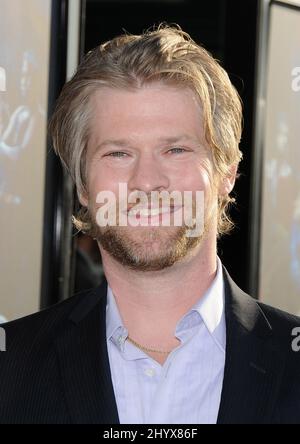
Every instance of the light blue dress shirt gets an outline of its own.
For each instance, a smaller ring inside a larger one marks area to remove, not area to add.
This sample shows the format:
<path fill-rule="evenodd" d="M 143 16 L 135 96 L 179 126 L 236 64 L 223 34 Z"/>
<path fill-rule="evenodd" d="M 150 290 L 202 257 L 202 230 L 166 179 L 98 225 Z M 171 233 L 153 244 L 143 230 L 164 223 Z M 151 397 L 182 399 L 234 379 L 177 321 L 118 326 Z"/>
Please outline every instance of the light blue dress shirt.
<path fill-rule="evenodd" d="M 226 339 L 226 330 L 224 308 L 224 287 L 221 261 L 218 259 L 217 274 L 212 284 L 203 297 L 178 321 L 174 335 L 181 340 L 181 344 L 170 353 L 163 366 L 126 340 L 128 333 L 122 322 L 112 289 L 108 286 L 107 296 L 106 321 L 107 343 L 113 386 L 121 424 L 212 424 L 217 422 L 224 374 Z"/>

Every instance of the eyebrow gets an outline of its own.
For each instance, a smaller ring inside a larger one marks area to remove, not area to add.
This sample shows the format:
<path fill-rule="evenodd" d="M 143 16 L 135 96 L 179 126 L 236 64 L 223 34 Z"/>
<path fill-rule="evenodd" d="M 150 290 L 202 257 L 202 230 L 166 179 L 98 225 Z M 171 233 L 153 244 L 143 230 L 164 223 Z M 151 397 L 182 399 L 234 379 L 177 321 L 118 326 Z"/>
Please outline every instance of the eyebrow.
<path fill-rule="evenodd" d="M 95 150 L 96 152 L 108 146 L 114 146 L 122 148 L 132 146 L 132 142 L 128 140 L 124 139 L 107 139 L 96 146 Z M 162 137 L 157 140 L 161 143 L 178 143 L 186 141 L 193 142 L 199 144 L 200 141 L 186 134 L 183 134 L 178 136 Z"/>
<path fill-rule="evenodd" d="M 117 140 L 111 139 L 107 139 L 99 144 L 98 146 L 97 144 L 96 151 L 97 151 L 100 149 L 104 148 L 107 146 L 112 146 L 110 145 L 121 147 L 129 146 L 130 145 L 129 141 L 128 141 L 124 139 L 115 139 Z"/>

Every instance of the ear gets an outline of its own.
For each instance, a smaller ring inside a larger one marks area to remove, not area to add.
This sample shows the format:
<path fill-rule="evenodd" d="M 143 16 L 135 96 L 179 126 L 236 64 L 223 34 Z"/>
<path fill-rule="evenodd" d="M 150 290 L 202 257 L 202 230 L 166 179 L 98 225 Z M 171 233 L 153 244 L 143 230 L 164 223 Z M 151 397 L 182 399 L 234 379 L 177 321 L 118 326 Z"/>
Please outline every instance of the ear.
<path fill-rule="evenodd" d="M 227 195 L 232 191 L 234 187 L 237 174 L 237 170 L 238 166 L 237 164 L 233 164 L 230 168 L 228 175 L 220 181 L 219 188 L 219 195 Z"/>

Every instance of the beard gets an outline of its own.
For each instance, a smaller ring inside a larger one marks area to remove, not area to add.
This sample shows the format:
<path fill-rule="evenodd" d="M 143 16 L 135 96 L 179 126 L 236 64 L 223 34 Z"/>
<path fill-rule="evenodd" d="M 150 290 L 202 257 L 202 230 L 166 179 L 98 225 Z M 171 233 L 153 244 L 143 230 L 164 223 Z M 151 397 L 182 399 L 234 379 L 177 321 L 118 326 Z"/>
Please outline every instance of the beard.
<path fill-rule="evenodd" d="M 119 226 L 121 225 L 101 227 L 96 223 L 94 210 L 88 209 L 91 226 L 92 237 L 96 239 L 99 245 L 113 257 L 116 261 L 125 266 L 136 271 L 159 271 L 169 267 L 180 261 L 201 245 L 210 225 L 209 220 L 204 220 L 204 228 L 200 234 L 196 236 L 189 236 L 188 233 L 193 227 L 184 224 L 180 226 Z"/>
<path fill-rule="evenodd" d="M 181 227 L 109 227 L 103 228 L 98 227 L 98 234 L 96 238 L 100 245 L 116 260 L 121 264 L 137 271 L 159 271 L 171 266 L 182 259 L 201 242 L 202 236 L 194 237 L 186 237 L 187 228 Z"/>

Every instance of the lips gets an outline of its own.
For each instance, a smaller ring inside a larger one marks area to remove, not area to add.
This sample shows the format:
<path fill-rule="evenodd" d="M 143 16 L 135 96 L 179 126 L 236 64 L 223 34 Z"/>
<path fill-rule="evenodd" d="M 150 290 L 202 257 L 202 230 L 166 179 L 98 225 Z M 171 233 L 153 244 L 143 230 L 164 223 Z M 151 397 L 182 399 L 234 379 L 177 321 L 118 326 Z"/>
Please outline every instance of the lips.
<path fill-rule="evenodd" d="M 130 216 L 134 216 L 147 217 L 154 217 L 160 215 L 174 212 L 175 208 L 173 207 L 163 207 L 161 208 L 142 208 L 136 209 L 138 208 L 132 208 L 128 211 L 128 215 Z"/>
<path fill-rule="evenodd" d="M 165 215 L 169 215 L 173 214 L 183 207 L 181 206 L 167 206 L 169 207 L 153 208 L 137 208 L 133 207 L 127 211 L 128 218 L 130 219 L 134 218 L 136 220 L 142 221 L 150 223 L 157 223 L 161 222 Z"/>

